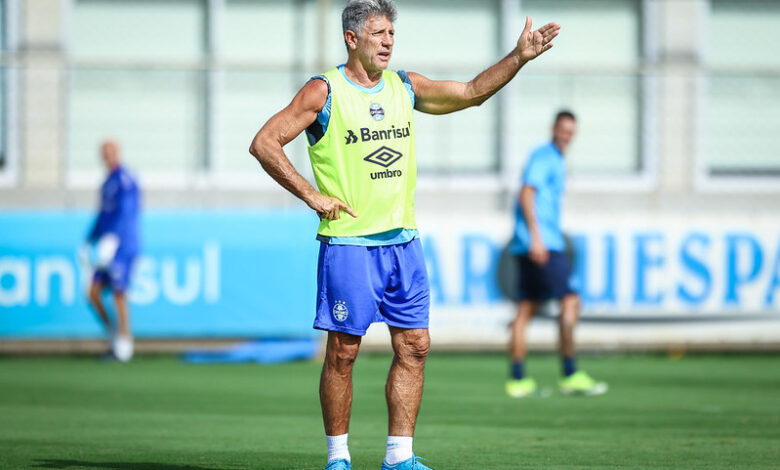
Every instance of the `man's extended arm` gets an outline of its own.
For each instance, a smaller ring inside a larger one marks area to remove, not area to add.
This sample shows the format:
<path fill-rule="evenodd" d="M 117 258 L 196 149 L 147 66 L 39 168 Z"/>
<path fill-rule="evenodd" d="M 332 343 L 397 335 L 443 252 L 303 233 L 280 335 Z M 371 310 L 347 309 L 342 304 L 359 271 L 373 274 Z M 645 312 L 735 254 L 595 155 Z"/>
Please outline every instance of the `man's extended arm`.
<path fill-rule="evenodd" d="M 546 264 L 549 258 L 549 253 L 542 240 L 536 215 L 534 203 L 536 192 L 536 188 L 527 184 L 522 187 L 519 196 L 520 205 L 530 236 L 530 245 L 528 255 L 531 260 L 538 264 L 542 265 Z"/>
<path fill-rule="evenodd" d="M 339 219 L 341 209 L 357 218 L 357 214 L 343 202 L 320 193 L 297 172 L 283 151 L 283 147 L 290 142 L 315 121 L 327 98 L 328 86 L 323 80 L 311 80 L 302 88 L 289 105 L 271 118 L 257 133 L 250 146 L 249 151 L 259 162 L 267 173 L 284 188 L 303 201 L 322 218 Z"/>
<path fill-rule="evenodd" d="M 417 73 L 409 72 L 409 76 L 415 93 L 415 109 L 430 114 L 445 114 L 481 104 L 506 85 L 527 62 L 534 59 L 553 46 L 551 42 L 558 34 L 560 27 L 557 23 L 550 23 L 535 31 L 531 31 L 531 18 L 527 16 L 525 27 L 518 40 L 516 48 L 500 61 L 484 71 L 468 82 L 444 81 L 431 80 Z"/>

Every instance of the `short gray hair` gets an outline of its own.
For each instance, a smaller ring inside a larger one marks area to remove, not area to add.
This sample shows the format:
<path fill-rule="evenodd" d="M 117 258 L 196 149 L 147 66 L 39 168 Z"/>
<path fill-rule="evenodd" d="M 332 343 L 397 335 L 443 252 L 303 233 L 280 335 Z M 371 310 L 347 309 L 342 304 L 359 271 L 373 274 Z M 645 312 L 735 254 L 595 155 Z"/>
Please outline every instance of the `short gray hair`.
<path fill-rule="evenodd" d="M 342 12 L 342 26 L 344 35 L 349 30 L 359 34 L 365 25 L 368 18 L 372 16 L 376 16 L 387 17 L 391 22 L 395 22 L 397 15 L 397 10 L 393 0 L 350 0 Z"/>

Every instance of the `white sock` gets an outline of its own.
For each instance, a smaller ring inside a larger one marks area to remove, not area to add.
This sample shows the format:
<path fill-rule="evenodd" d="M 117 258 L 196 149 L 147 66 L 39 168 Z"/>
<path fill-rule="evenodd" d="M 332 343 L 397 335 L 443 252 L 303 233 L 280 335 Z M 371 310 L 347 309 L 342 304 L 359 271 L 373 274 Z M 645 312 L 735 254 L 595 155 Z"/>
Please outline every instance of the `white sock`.
<path fill-rule="evenodd" d="M 413 457 L 412 445 L 413 441 L 413 437 L 401 436 L 388 436 L 387 441 L 387 447 L 385 459 L 385 462 L 390 465 L 394 465 L 398 463 L 409 459 Z"/>
<path fill-rule="evenodd" d="M 121 362 L 129 362 L 133 355 L 133 342 L 132 337 L 128 337 L 117 335 L 114 339 L 112 347 L 114 356 Z"/>
<path fill-rule="evenodd" d="M 328 463 L 340 459 L 345 459 L 351 462 L 351 459 L 348 448 L 348 433 L 336 436 L 326 436 L 327 447 L 328 451 Z"/>

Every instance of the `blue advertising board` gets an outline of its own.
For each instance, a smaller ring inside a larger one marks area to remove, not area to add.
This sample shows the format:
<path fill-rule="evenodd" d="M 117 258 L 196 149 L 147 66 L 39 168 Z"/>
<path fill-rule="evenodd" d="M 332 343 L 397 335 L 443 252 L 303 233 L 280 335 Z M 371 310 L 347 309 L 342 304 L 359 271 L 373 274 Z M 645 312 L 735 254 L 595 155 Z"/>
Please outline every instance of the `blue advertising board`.
<path fill-rule="evenodd" d="M 142 218 L 142 254 L 135 263 L 130 298 L 133 330 L 137 337 L 291 337 L 311 336 L 315 295 L 317 244 L 314 238 L 318 221 L 315 215 L 303 212 L 179 211 L 147 211 Z M 103 333 L 85 300 L 88 272 L 78 265 L 77 254 L 94 215 L 85 212 L 21 212 L 0 214 L 0 336 L 22 338 L 97 337 Z"/>

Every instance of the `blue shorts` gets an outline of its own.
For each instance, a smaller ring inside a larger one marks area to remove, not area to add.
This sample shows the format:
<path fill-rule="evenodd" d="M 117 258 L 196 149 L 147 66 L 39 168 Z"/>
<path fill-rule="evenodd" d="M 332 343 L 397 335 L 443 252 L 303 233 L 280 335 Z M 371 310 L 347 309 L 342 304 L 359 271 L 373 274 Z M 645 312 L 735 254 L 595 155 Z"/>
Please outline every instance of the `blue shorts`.
<path fill-rule="evenodd" d="M 386 246 L 366 246 L 321 244 L 319 253 L 317 281 L 318 286 L 316 315 L 313 328 L 364 336 L 371 322 L 384 322 L 390 326 L 408 329 L 428 328 L 430 299 L 428 276 L 421 243 L 418 238 L 408 242 Z"/>
<path fill-rule="evenodd" d="M 109 265 L 108 267 L 96 270 L 93 277 L 93 283 L 98 282 L 116 292 L 125 292 L 129 286 L 132 267 L 135 257 L 116 257 Z"/>
<path fill-rule="evenodd" d="M 576 292 L 572 287 L 570 282 L 571 272 L 571 261 L 565 253 L 557 251 L 549 251 L 549 261 L 544 265 L 540 265 L 534 262 L 526 255 L 518 256 L 519 268 L 519 293 L 518 300 L 541 301 L 551 299 L 559 299 Z"/>

